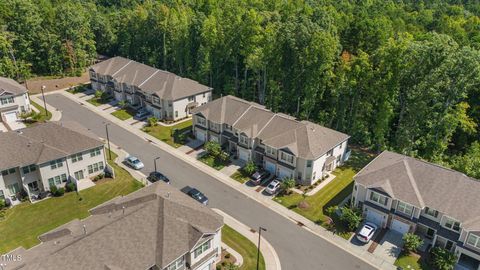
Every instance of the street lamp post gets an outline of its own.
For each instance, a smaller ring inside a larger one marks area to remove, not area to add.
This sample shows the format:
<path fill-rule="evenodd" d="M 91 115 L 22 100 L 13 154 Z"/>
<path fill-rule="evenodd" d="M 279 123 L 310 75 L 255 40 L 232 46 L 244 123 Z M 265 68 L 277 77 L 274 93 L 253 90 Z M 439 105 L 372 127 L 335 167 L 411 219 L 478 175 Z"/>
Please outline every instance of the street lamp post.
<path fill-rule="evenodd" d="M 48 113 L 46 105 L 45 94 L 44 96 L 44 91 L 46 87 L 47 86 L 43 85 L 41 86 L 41 90 L 44 106 L 45 112 L 45 116 L 48 117 Z"/>
<path fill-rule="evenodd" d="M 111 160 L 112 159 L 111 154 L 111 150 L 109 137 L 108 126 L 111 124 L 109 123 L 105 123 L 106 134 L 107 138 L 108 147 L 109 155 L 109 160 Z"/>
<path fill-rule="evenodd" d="M 267 231 L 267 229 L 262 227 L 259 227 L 259 232 L 258 230 L 259 234 L 258 242 L 257 253 L 257 265 L 256 269 L 258 270 L 259 269 L 259 265 L 260 251 L 261 236 L 261 232 L 263 231 Z"/>
<path fill-rule="evenodd" d="M 159 158 L 160 160 L 160 157 L 156 157 L 154 160 L 154 171 L 157 172 L 157 166 L 156 162 Z"/>

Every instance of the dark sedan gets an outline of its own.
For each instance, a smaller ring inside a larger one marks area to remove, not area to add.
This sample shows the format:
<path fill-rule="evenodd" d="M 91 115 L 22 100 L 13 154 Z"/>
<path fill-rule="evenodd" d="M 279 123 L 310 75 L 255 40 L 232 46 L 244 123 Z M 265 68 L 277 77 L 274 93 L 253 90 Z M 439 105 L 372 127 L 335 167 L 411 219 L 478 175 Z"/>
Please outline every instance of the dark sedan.
<path fill-rule="evenodd" d="M 156 182 L 161 180 L 162 181 L 168 184 L 170 184 L 170 181 L 166 176 L 159 172 L 151 172 L 149 176 L 146 178 L 151 182 Z"/>
<path fill-rule="evenodd" d="M 205 205 L 208 205 L 208 198 L 202 193 L 198 190 L 194 188 L 192 188 L 187 192 L 187 196 L 188 195 L 197 201 Z"/>

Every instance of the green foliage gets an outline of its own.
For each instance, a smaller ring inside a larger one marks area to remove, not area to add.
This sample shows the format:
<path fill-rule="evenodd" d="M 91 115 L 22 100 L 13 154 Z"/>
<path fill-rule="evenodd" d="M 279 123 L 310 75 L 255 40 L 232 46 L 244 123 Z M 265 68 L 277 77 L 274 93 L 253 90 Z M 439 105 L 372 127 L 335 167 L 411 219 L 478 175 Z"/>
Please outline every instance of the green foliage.
<path fill-rule="evenodd" d="M 99 90 L 96 90 L 94 94 L 95 98 L 100 99 L 102 96 L 103 92 Z"/>
<path fill-rule="evenodd" d="M 422 246 L 423 245 L 423 241 L 419 236 L 412 233 L 408 233 L 403 236 L 404 245 L 404 249 L 408 252 L 416 252 L 418 248 Z"/>
<path fill-rule="evenodd" d="M 361 211 L 359 211 L 359 209 L 354 208 L 350 208 L 344 205 L 341 209 L 341 213 L 340 220 L 345 223 L 348 227 L 350 231 L 353 231 L 357 229 L 360 224 L 362 220 Z"/>
<path fill-rule="evenodd" d="M 57 186 L 53 185 L 50 185 L 50 193 L 51 191 L 52 195 L 56 196 L 55 195 L 58 189 Z"/>
<path fill-rule="evenodd" d="M 50 191 L 53 196 L 56 197 L 60 197 L 64 195 L 65 191 L 66 190 L 62 187 L 58 188 L 57 186 L 53 185 L 50 186 Z"/>
<path fill-rule="evenodd" d="M 148 126 L 150 127 L 154 127 L 158 125 L 158 118 L 154 117 L 150 117 L 146 120 L 148 121 Z"/>
<path fill-rule="evenodd" d="M 125 108 L 125 107 L 127 103 L 123 100 L 122 100 L 118 102 L 118 106 L 121 108 Z"/>
<path fill-rule="evenodd" d="M 6 207 L 6 201 L 4 199 L 0 199 L 0 210 Z"/>
<path fill-rule="evenodd" d="M 480 142 L 473 142 L 466 152 L 466 153 L 462 155 L 454 156 L 452 160 L 452 167 L 457 170 L 464 172 L 469 175 L 478 179 L 480 179 Z"/>
<path fill-rule="evenodd" d="M 243 166 L 243 171 L 248 175 L 250 176 L 251 175 L 256 171 L 256 167 L 255 163 L 251 160 L 250 159 L 244 167 Z"/>
<path fill-rule="evenodd" d="M 76 191 L 76 186 L 74 182 L 71 182 L 67 183 L 65 187 L 65 191 L 68 192 Z"/>
<path fill-rule="evenodd" d="M 291 177 L 286 177 L 281 181 L 281 185 L 282 189 L 286 192 L 288 192 L 294 187 L 295 187 L 296 182 L 294 181 L 296 180 Z"/>
<path fill-rule="evenodd" d="M 334 206 L 330 206 L 325 209 L 325 215 L 326 215 L 332 218 L 335 214 L 338 208 L 338 206 L 336 205 L 332 205 Z"/>
<path fill-rule="evenodd" d="M 24 112 L 20 113 L 19 117 L 21 118 L 23 122 L 25 122 L 30 118 L 34 117 L 36 113 L 33 111 L 29 111 L 31 112 Z"/>
<path fill-rule="evenodd" d="M 439 270 L 453 270 L 457 261 L 457 256 L 449 251 L 445 249 L 439 247 L 435 247 L 432 251 L 433 259 L 433 263 L 435 267 Z"/>
<path fill-rule="evenodd" d="M 222 153 L 221 145 L 219 143 L 211 141 L 209 141 L 205 143 L 204 148 L 205 150 L 208 154 L 209 155 L 216 158 Z"/>

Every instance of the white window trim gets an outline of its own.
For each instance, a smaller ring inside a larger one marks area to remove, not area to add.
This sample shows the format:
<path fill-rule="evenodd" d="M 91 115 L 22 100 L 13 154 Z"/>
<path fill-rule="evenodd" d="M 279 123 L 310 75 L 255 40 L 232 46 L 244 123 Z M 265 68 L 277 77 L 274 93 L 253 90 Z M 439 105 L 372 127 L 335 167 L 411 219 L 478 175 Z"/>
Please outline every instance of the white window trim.
<path fill-rule="evenodd" d="M 413 215 L 415 208 L 413 205 L 406 203 L 402 201 L 398 200 L 397 203 L 396 209 L 395 211 L 400 213 L 411 217 Z M 411 207 L 411 212 L 409 213 L 402 211 L 399 206 L 401 205 L 399 204 L 403 204 L 404 205 L 404 209 L 407 210 L 407 207 Z"/>
<path fill-rule="evenodd" d="M 472 234 L 473 233 L 469 233 L 467 236 L 465 243 L 470 246 L 475 248 L 480 249 L 480 236 Z M 469 243 L 469 240 L 471 236 L 474 240 L 475 244 L 473 244 L 473 245 Z"/>
<path fill-rule="evenodd" d="M 461 222 L 455 219 L 445 215 L 443 215 L 442 218 L 441 222 L 441 226 L 445 228 L 454 232 L 460 233 L 461 232 L 462 224 Z M 452 226 L 452 228 L 447 227 L 446 224 L 447 224 L 446 219 L 453 221 Z M 458 231 L 453 229 L 453 226 L 455 222 L 458 222 L 459 224 L 459 229 Z"/>
<path fill-rule="evenodd" d="M 389 199 L 388 197 L 372 190 L 369 190 L 368 194 L 366 195 L 368 196 L 367 199 L 368 201 L 380 206 L 387 208 Z M 377 194 L 379 196 L 379 200 L 378 202 L 374 200 L 371 199 L 372 195 L 373 194 Z M 382 197 L 386 199 L 386 204 L 381 204 L 380 202 L 380 198 Z"/>
<path fill-rule="evenodd" d="M 287 152 L 281 151 L 280 152 L 279 159 L 284 162 L 288 164 L 294 164 L 295 157 L 294 156 L 294 155 L 286 153 Z M 287 159 L 285 159 L 281 156 L 284 155 L 286 155 L 285 156 Z M 289 158 L 293 159 L 291 161 L 287 160 Z"/>

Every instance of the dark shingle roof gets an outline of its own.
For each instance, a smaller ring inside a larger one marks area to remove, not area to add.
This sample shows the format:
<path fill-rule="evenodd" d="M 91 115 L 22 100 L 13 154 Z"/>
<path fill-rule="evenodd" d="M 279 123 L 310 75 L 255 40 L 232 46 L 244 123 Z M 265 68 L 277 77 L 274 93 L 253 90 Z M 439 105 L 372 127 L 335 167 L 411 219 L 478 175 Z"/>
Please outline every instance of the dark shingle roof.
<path fill-rule="evenodd" d="M 356 182 L 369 188 L 379 189 L 393 198 L 409 203 L 419 208 L 430 207 L 443 213 L 460 221 L 465 228 L 470 229 L 480 230 L 480 206 L 478 203 L 478 194 L 480 194 L 480 182 L 461 173 L 441 166 L 389 151 L 384 151 L 358 173 L 355 177 Z"/>
<path fill-rule="evenodd" d="M 109 269 L 147 269 L 155 265 L 162 269 L 181 256 L 191 250 L 194 246 L 217 232 L 223 225 L 223 218 L 208 208 L 190 198 L 176 189 L 162 182 L 158 182 L 126 196 L 114 199 L 90 210 L 92 215 L 84 220 L 76 220 L 62 226 L 40 237 L 43 243 L 23 252 L 21 261 L 11 269 L 26 269 L 46 270 L 65 269 L 66 264 L 61 262 L 68 262 L 68 268 L 73 270 L 80 269 L 100 270 Z"/>

